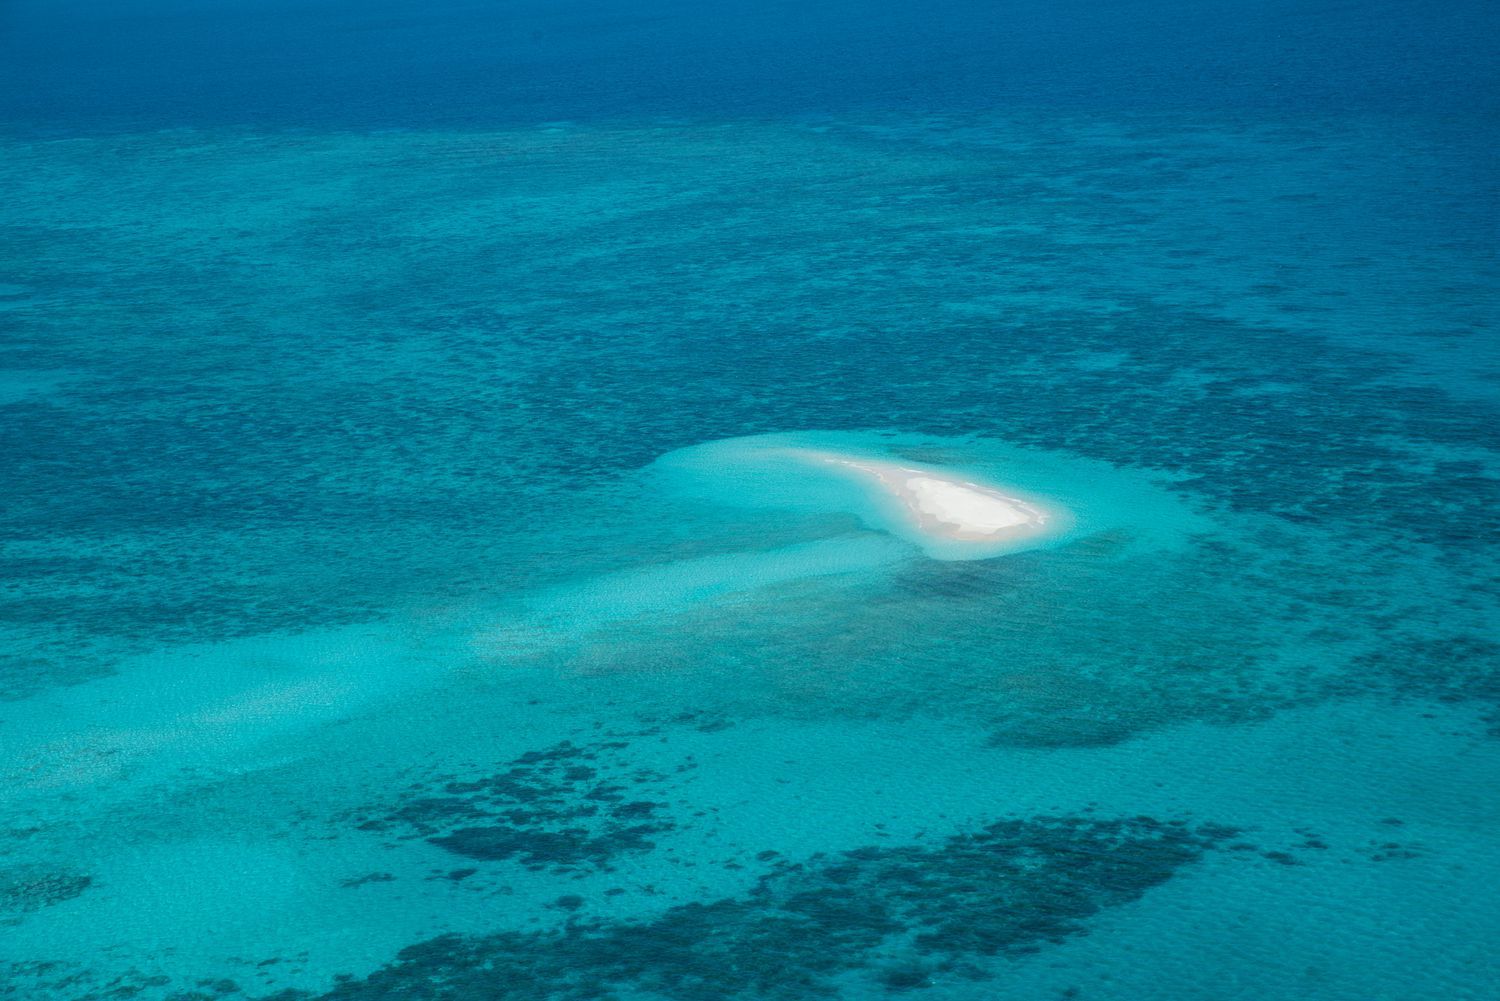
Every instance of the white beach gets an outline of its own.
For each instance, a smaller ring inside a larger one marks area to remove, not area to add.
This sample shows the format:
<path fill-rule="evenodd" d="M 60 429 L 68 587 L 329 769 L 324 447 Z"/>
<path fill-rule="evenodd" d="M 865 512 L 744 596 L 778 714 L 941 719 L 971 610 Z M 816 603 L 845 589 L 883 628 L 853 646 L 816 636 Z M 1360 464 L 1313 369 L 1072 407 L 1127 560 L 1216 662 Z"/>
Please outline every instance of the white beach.
<path fill-rule="evenodd" d="M 853 458 L 833 452 L 814 450 L 792 450 L 800 457 L 845 468 L 861 479 L 875 483 L 904 507 L 916 529 L 927 535 L 948 541 L 994 543 L 1020 541 L 1046 532 L 1054 516 L 1033 503 L 1006 493 L 1000 488 L 928 468 L 865 458 Z"/>
<path fill-rule="evenodd" d="M 1129 495 L 1120 513 L 1134 517 L 1159 505 L 1158 492 L 1138 496 L 1135 483 L 1112 467 L 995 443 L 952 442 L 890 432 L 794 432 L 757 435 L 701 443 L 664 455 L 651 465 L 652 490 L 677 502 L 704 503 L 704 526 L 711 524 L 714 510 L 730 509 L 794 512 L 794 518 L 778 524 L 789 530 L 808 516 L 854 515 L 867 529 L 887 534 L 919 548 L 928 557 L 943 561 L 983 560 L 1034 549 L 1056 547 L 1081 533 L 1113 528 L 1118 516 L 1111 502 L 1122 490 Z M 830 519 L 818 527 L 809 521 L 810 538 L 846 530 Z"/>

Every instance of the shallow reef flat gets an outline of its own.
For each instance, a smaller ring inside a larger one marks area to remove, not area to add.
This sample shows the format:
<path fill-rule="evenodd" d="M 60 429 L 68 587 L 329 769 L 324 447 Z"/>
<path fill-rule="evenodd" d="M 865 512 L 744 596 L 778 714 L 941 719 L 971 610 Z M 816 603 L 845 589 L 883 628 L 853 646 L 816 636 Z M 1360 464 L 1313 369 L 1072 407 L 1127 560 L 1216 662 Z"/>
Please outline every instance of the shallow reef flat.
<path fill-rule="evenodd" d="M 1500 674 L 1493 527 L 1500 504 L 1494 255 L 1485 255 L 1493 167 L 1482 129 L 1390 115 L 855 113 L 725 121 L 639 120 L 461 131 L 193 130 L 0 140 L 7 356 L 0 377 L 0 453 L 8 459 L 0 521 L 0 989 L 26 1001 L 575 998 L 1087 998 L 1300 999 L 1489 999 L 1500 910 L 1472 888 L 1500 880 Z"/>

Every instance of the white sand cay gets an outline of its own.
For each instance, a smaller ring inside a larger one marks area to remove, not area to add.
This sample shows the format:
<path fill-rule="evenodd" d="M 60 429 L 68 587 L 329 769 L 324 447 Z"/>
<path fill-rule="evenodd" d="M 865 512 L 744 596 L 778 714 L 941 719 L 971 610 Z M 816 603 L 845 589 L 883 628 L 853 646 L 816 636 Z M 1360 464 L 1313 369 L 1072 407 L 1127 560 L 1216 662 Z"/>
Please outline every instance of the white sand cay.
<path fill-rule="evenodd" d="M 1010 543 L 1045 534 L 1051 530 L 1054 516 L 1039 506 L 994 487 L 932 469 L 815 450 L 794 450 L 800 457 L 841 467 L 877 484 L 904 507 L 916 528 L 926 535 L 959 542 Z"/>
<path fill-rule="evenodd" d="M 1110 485 L 1120 477 L 1112 467 L 994 443 L 939 439 L 888 432 L 797 432 L 757 435 L 706 442 L 667 453 L 651 465 L 652 489 L 679 502 L 704 501 L 703 526 L 711 526 L 715 507 L 832 515 L 852 514 L 868 528 L 919 547 L 928 557 L 945 561 L 979 560 L 1062 544 L 1080 533 L 1112 525 L 1117 513 L 1106 505 L 1118 491 Z M 927 455 L 950 457 L 953 464 L 928 462 Z M 1125 508 L 1137 514 L 1143 503 L 1133 499 Z M 832 521 L 815 531 L 834 530 Z"/>

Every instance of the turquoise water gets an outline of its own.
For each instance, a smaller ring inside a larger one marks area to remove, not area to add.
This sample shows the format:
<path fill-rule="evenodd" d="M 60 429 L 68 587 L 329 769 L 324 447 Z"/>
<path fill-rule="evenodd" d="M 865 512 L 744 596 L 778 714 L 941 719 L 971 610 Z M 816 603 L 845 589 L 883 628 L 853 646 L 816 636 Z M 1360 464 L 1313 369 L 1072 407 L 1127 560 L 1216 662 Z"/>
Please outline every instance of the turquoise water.
<path fill-rule="evenodd" d="M 1496 510 L 1500 495 L 1496 122 L 1479 7 L 1421 23 L 1300 6 L 1218 21 L 1167 7 L 1015 9 L 1031 48 L 980 10 L 822 12 L 782 48 L 790 11 L 453 7 L 450 14 L 181 2 L 130 19 L 73 3 L 74 30 L 36 4 L 8 11 L 0 207 L 0 998 L 48 1000 L 724 999 L 1485 999 L 1500 981 L 1500 741 Z M 923 541 L 886 501 L 827 475 L 759 461 L 757 449 L 790 444 L 906 463 L 1004 485 L 1068 516 L 1057 535 L 980 560 Z"/>

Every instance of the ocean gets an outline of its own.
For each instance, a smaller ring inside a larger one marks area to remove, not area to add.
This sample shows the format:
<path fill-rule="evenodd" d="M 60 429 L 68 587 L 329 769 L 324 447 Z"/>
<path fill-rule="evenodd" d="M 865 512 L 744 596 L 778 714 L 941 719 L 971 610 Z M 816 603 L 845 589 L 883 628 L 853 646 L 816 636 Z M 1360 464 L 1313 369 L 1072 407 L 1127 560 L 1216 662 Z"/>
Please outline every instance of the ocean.
<path fill-rule="evenodd" d="M 0 998 L 18 1001 L 804 1001 L 808 999 L 1457 1001 L 1500 997 L 1500 523 L 1500 8 L 1492 4 L 1098 0 L 831 4 L 429 0 L 7 0 L 0 15 Z M 1044 536 L 988 549 L 928 533 L 957 483 L 1025 498 L 1055 519 Z M 897 471 L 950 492 L 895 496 L 843 469 Z"/>

